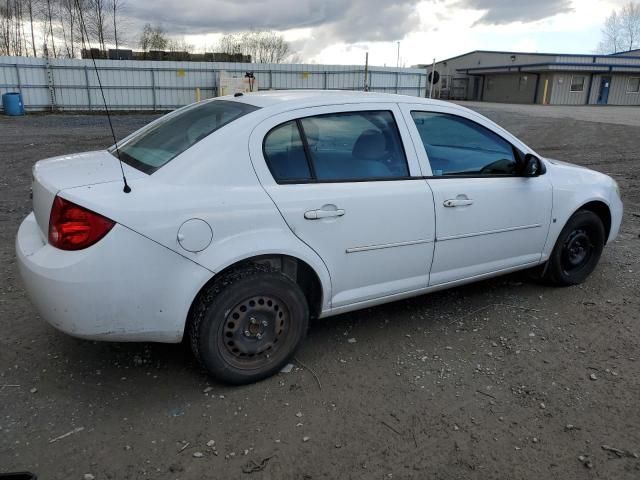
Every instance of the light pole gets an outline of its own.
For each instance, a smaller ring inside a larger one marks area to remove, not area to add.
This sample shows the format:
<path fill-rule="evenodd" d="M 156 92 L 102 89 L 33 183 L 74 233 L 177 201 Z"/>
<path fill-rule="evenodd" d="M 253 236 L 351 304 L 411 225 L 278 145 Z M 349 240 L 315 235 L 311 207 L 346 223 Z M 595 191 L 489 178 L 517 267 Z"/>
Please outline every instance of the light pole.
<path fill-rule="evenodd" d="M 397 61 L 396 65 L 397 69 L 399 67 L 400 49 L 400 41 L 397 41 Z"/>

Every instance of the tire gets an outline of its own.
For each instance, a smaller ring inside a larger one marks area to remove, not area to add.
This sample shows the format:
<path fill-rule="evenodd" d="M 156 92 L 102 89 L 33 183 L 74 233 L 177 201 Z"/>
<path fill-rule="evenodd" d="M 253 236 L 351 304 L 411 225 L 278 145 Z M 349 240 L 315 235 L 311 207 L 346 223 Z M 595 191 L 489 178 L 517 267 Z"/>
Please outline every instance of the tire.
<path fill-rule="evenodd" d="M 598 216 L 593 212 L 585 210 L 578 210 L 569 220 L 561 232 L 557 240 L 548 263 L 544 279 L 553 285 L 560 286 L 569 286 L 582 283 L 595 269 L 599 261 L 605 242 L 605 230 L 602 222 Z"/>
<path fill-rule="evenodd" d="M 299 286 L 286 276 L 263 265 L 253 265 L 229 273 L 214 281 L 196 300 L 189 319 L 187 329 L 188 340 L 196 358 L 211 376 L 226 383 L 235 384 L 245 384 L 258 381 L 277 373 L 294 354 L 306 334 L 309 320 L 309 310 L 305 296 Z"/>

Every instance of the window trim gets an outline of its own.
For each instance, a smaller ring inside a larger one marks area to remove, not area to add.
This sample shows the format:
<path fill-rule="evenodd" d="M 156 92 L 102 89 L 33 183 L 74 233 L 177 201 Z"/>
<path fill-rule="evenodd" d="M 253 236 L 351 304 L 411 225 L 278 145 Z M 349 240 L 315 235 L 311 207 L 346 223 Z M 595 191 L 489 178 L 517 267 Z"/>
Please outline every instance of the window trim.
<path fill-rule="evenodd" d="M 311 154 L 306 134 L 299 118 L 295 120 L 296 127 L 302 143 L 306 161 L 307 162 L 311 179 L 317 179 L 317 176 L 315 168 L 315 164 L 312 159 L 313 158 Z M 266 142 L 266 135 L 265 140 Z"/>
<path fill-rule="evenodd" d="M 570 93 L 583 93 L 585 89 L 586 81 L 586 75 L 572 75 L 571 78 L 570 85 L 569 83 L 570 89 Z M 576 77 L 582 77 L 583 79 L 582 85 L 580 90 L 577 90 L 573 89 L 573 79 Z"/>
<path fill-rule="evenodd" d="M 432 113 L 460 118 L 470 122 L 487 130 L 495 135 L 509 145 L 512 149 L 518 170 L 522 168 L 525 154 L 508 140 L 499 133 L 470 118 L 464 116 L 451 113 L 429 110 L 421 110 L 409 109 L 409 116 L 417 131 L 420 144 L 424 150 L 428 166 L 433 174 L 433 169 L 430 162 L 428 153 L 420 135 L 412 115 L 414 112 L 421 113 Z M 471 174 L 437 175 L 425 176 L 424 179 L 450 179 L 473 178 L 525 178 L 519 172 L 514 174 L 497 174 L 479 175 Z M 543 168 L 540 175 L 547 173 L 543 163 Z"/>
<path fill-rule="evenodd" d="M 640 76 L 636 77 L 635 76 L 631 76 L 628 78 L 626 92 L 628 94 L 636 94 L 640 93 Z M 631 90 L 629 89 L 631 81 L 631 80 L 635 79 L 638 79 L 638 89 L 636 90 Z"/>
<path fill-rule="evenodd" d="M 337 183 L 353 183 L 408 180 L 423 178 L 409 175 L 411 171 L 405 145 L 400 129 L 398 119 L 393 110 L 389 109 L 364 109 L 362 110 L 351 110 L 318 114 L 311 114 L 287 120 L 269 129 L 262 139 L 262 155 L 266 165 L 274 181 L 279 185 L 312 184 Z M 395 129 L 401 148 L 408 176 L 384 177 L 377 177 L 345 179 L 318 179 L 316 174 L 315 161 L 309 147 L 307 138 L 302 125 L 302 120 L 309 118 L 319 118 L 329 116 L 342 116 L 372 112 L 387 112 L 391 115 L 394 122 Z M 287 180 L 277 179 L 273 173 L 265 150 L 266 140 L 272 131 L 290 122 L 294 122 L 296 125 L 303 144 L 305 155 L 309 166 L 311 178 L 298 180 L 294 179 Z"/>

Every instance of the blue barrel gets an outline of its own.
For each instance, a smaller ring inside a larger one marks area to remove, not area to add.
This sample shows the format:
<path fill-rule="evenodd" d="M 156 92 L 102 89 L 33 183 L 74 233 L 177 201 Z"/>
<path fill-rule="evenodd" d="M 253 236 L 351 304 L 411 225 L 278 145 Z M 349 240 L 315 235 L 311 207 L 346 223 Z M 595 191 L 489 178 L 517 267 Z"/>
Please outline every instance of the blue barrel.
<path fill-rule="evenodd" d="M 5 115 L 13 116 L 17 116 L 24 115 L 25 111 L 21 93 L 11 92 L 2 95 L 2 102 Z"/>

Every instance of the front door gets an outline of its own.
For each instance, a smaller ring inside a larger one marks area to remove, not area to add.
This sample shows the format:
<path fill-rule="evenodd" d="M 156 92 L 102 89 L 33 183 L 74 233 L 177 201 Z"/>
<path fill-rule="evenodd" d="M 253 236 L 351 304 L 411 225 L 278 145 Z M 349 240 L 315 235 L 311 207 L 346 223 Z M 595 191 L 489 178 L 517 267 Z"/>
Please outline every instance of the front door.
<path fill-rule="evenodd" d="M 436 219 L 436 239 L 430 281 L 431 287 L 539 263 L 545 243 L 551 216 L 552 188 L 547 175 L 531 178 L 519 176 L 520 152 L 484 120 L 471 114 L 467 118 L 458 110 L 450 110 L 446 107 L 426 107 L 417 105 L 402 107 L 413 135 L 431 170 L 430 184 L 434 195 Z"/>
<path fill-rule="evenodd" d="M 428 284 L 428 274 L 432 259 L 435 224 L 432 194 L 421 173 L 411 139 L 396 120 L 400 114 L 397 104 L 386 103 L 311 108 L 282 114 L 270 118 L 254 130 L 250 140 L 251 157 L 262 185 L 273 200 L 293 233 L 318 253 L 328 267 L 332 283 L 331 306 L 336 308 L 385 296 L 424 289 Z"/>
<path fill-rule="evenodd" d="M 608 99 L 611 82 L 611 76 L 602 76 L 601 79 L 599 93 L 597 103 L 604 105 L 608 103 Z"/>

